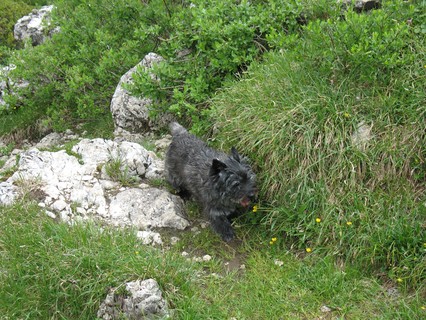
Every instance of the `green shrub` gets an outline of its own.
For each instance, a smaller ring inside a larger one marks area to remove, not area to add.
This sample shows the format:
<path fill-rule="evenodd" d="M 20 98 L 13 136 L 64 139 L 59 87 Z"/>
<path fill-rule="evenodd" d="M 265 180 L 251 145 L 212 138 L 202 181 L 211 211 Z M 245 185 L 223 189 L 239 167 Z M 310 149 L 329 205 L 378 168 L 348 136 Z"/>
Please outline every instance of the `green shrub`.
<path fill-rule="evenodd" d="M 52 27 L 59 24 L 61 32 L 54 35 L 52 39 L 40 46 L 26 48 L 16 52 L 11 62 L 18 66 L 13 75 L 16 79 L 27 79 L 31 85 L 21 94 L 26 98 L 19 102 L 21 107 L 32 110 L 41 109 L 38 114 L 47 114 L 57 130 L 67 124 L 82 120 L 95 120 L 109 113 L 110 100 L 121 75 L 142 59 L 145 54 L 154 49 L 156 45 L 153 40 L 139 41 L 134 31 L 143 21 L 167 25 L 167 17 L 163 1 L 152 1 L 148 4 L 137 0 L 121 0 L 117 1 L 95 0 L 82 1 L 78 0 L 57 0 L 52 19 Z"/>
<path fill-rule="evenodd" d="M 252 65 L 246 78 L 225 91 L 214 100 L 215 120 L 220 132 L 216 139 L 235 146 L 255 161 L 261 184 L 263 200 L 273 206 L 261 220 L 275 233 L 295 240 L 298 248 L 309 248 L 356 262 L 367 270 L 387 270 L 391 276 L 412 284 L 419 283 L 425 278 L 425 228 L 426 117 L 424 64 L 425 58 L 425 38 L 416 31 L 415 8 L 401 1 L 383 2 L 383 9 L 361 15 L 349 11 L 343 20 L 337 17 L 323 21 L 314 21 L 307 26 L 299 39 L 290 39 L 280 53 L 268 54 L 263 65 Z M 353 139 L 361 125 L 372 130 L 368 140 L 358 145 Z"/>
<path fill-rule="evenodd" d="M 39 7 L 45 5 L 51 4 L 54 1 L 44 0 L 21 0 L 22 2 L 32 6 L 36 6 Z"/>
<path fill-rule="evenodd" d="M 162 81 L 157 81 L 149 75 L 143 73 L 136 78 L 134 92 L 149 95 L 158 101 L 159 108 L 153 112 L 170 111 L 181 117 L 192 120 L 196 132 L 205 119 L 206 102 L 218 88 L 222 86 L 227 80 L 234 79 L 244 71 L 249 64 L 260 58 L 261 54 L 273 47 L 282 36 L 298 29 L 297 19 L 303 9 L 294 1 L 275 0 L 271 1 L 250 1 L 217 0 L 213 1 L 195 0 L 182 10 L 176 12 L 170 16 L 171 32 L 159 44 L 158 53 L 164 57 L 165 61 L 154 67 L 153 71 Z M 142 41 L 163 32 L 161 25 L 152 25 L 140 27 L 138 34 Z"/>
<path fill-rule="evenodd" d="M 27 14 L 31 11 L 32 7 L 26 4 L 22 1 L 6 0 L 2 0 L 0 3 L 0 65 L 6 64 L 6 59 L 9 55 L 7 48 L 11 48 L 17 46 L 13 35 L 13 29 L 18 19 Z"/>

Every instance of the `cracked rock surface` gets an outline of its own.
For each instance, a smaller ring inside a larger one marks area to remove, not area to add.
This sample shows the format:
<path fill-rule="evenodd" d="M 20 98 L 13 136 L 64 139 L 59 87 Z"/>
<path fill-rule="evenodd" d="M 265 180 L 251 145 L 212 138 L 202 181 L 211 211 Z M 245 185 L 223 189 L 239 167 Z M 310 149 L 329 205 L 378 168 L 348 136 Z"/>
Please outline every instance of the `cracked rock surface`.
<path fill-rule="evenodd" d="M 16 184 L 29 184 L 36 185 L 42 195 L 40 205 L 45 208 L 49 216 L 54 216 L 66 222 L 70 222 L 92 218 L 98 219 L 115 226 L 132 226 L 142 230 L 158 227 L 167 227 L 179 229 L 185 229 L 189 224 L 184 217 L 183 200 L 165 190 L 154 188 L 142 183 L 142 179 L 158 179 L 162 177 L 164 169 L 164 163 L 152 152 L 148 151 L 138 144 L 126 141 L 120 142 L 102 139 L 83 139 L 71 149 L 75 155 L 68 154 L 65 150 L 54 152 L 44 151 L 34 148 L 22 152 L 15 172 L 7 181 L 0 184 L 0 204 L 9 205 L 17 198 L 19 189 Z M 137 182 L 133 187 L 125 188 L 109 177 L 105 167 L 111 161 L 119 161 L 120 166 L 119 170 Z"/>
<path fill-rule="evenodd" d="M 139 280 L 126 283 L 126 294 L 117 294 L 114 289 L 107 296 L 100 306 L 97 314 L 98 318 L 105 320 L 123 319 L 162 319 L 169 318 L 169 314 L 166 302 L 162 297 L 162 293 L 157 282 L 153 279 L 149 279 L 145 280 Z"/>

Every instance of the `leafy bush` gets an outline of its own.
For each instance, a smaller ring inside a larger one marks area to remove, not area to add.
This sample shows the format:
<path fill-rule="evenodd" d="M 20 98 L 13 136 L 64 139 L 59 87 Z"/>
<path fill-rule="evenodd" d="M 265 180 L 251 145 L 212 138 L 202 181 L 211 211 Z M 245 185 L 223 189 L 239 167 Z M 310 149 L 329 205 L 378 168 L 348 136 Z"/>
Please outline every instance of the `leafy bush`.
<path fill-rule="evenodd" d="M 7 0 L 2 0 L 0 3 L 0 65 L 6 64 L 6 58 L 9 56 L 8 49 L 9 48 L 15 47 L 16 43 L 14 39 L 13 32 L 14 26 L 18 19 L 27 14 L 31 11 L 31 6 L 28 5 L 21 1 Z"/>
<path fill-rule="evenodd" d="M 275 0 L 271 1 L 250 1 L 216 0 L 212 1 L 200 0 L 195 0 L 182 10 L 176 12 L 170 16 L 171 31 L 159 44 L 158 53 L 163 56 L 166 60 L 154 67 L 152 72 L 162 80 L 157 82 L 151 76 L 142 73 L 136 78 L 134 92 L 149 95 L 159 102 L 159 109 L 153 112 L 169 111 L 187 119 L 192 119 L 195 132 L 205 123 L 199 121 L 205 118 L 206 101 L 228 80 L 233 79 L 242 73 L 250 63 L 260 58 L 261 54 L 275 45 L 275 40 L 298 29 L 297 19 L 300 15 L 302 8 L 296 1 Z M 142 41 L 151 37 L 157 37 L 164 33 L 161 25 L 155 25 L 150 24 L 140 26 L 138 34 Z"/>
<path fill-rule="evenodd" d="M 81 120 L 93 120 L 109 114 L 109 102 L 121 75 L 140 61 L 145 54 L 154 49 L 156 45 L 154 41 L 147 40 L 141 43 L 133 32 L 142 21 L 156 23 L 167 26 L 167 17 L 163 1 L 152 1 L 148 4 L 137 0 L 108 1 L 104 0 L 58 0 L 53 15 L 52 25 L 60 25 L 61 32 L 54 35 L 52 39 L 41 46 L 26 48 L 16 52 L 12 60 L 17 67 L 13 75 L 16 79 L 26 79 L 31 83 L 23 94 L 26 98 L 21 103 L 22 108 L 33 110 L 42 109 L 38 114 L 46 114 L 52 119 L 52 123 L 56 129 L 61 129 L 64 124 Z"/>
<path fill-rule="evenodd" d="M 267 209 L 262 221 L 276 234 L 296 240 L 295 246 L 335 255 L 358 263 L 365 269 L 388 270 L 392 277 L 411 284 L 421 283 L 425 276 L 425 226 L 426 119 L 424 62 L 425 58 L 425 37 L 416 31 L 415 7 L 401 1 L 383 2 L 383 9 L 360 15 L 348 11 L 343 21 L 337 16 L 324 21 L 314 21 L 304 28 L 301 38 L 288 38 L 281 53 L 268 54 L 264 64 L 252 65 L 246 78 L 225 91 L 214 100 L 216 123 L 220 131 L 217 139 L 235 145 L 255 161 L 262 184 L 263 199 L 275 207 Z M 363 129 L 365 140 L 359 140 Z"/>

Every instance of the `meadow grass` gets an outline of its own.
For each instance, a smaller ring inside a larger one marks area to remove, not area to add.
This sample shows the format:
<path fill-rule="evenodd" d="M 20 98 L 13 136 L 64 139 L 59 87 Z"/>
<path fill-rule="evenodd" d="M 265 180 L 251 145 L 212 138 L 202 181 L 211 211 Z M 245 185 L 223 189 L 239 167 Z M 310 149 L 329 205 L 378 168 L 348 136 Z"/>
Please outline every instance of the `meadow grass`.
<path fill-rule="evenodd" d="M 131 280 L 153 278 L 157 280 L 171 309 L 173 319 L 283 319 L 310 319 L 326 316 L 330 318 L 361 319 L 419 319 L 424 313 L 421 296 L 412 292 L 405 292 L 402 285 L 398 294 L 389 294 L 387 288 L 373 278 L 364 276 L 356 269 L 349 266 L 336 264 L 332 258 L 323 258 L 315 253 L 295 255 L 278 242 L 271 246 L 259 228 L 241 224 L 237 228 L 238 235 L 245 240 L 231 248 L 219 240 L 210 229 L 202 229 L 200 233 L 184 232 L 179 234 L 180 242 L 169 249 L 157 249 L 141 245 L 133 230 L 120 230 L 92 223 L 70 225 L 56 222 L 45 215 L 41 209 L 31 202 L 21 202 L 12 206 L 0 208 L 0 319 L 95 319 L 97 308 L 110 289 Z M 184 247 L 191 256 L 208 252 L 214 258 L 208 262 L 195 262 L 180 255 Z M 239 263 L 244 264 L 244 268 L 226 269 L 226 262 L 232 260 L 237 254 L 240 258 Z M 328 306 L 332 310 L 325 314 L 321 310 L 321 306 Z M 275 264 L 276 259 L 281 261 L 281 266 Z"/>
<path fill-rule="evenodd" d="M 259 179 L 263 204 L 258 219 L 280 238 L 287 239 L 295 249 L 315 248 L 317 252 L 353 263 L 365 272 L 376 272 L 425 291 L 426 261 L 426 201 L 426 115 L 425 43 L 424 38 L 408 27 L 405 19 L 413 15 L 412 6 L 399 3 L 398 11 L 393 7 L 395 3 L 385 2 L 383 8 L 368 15 L 359 15 L 349 12 L 343 20 L 336 17 L 308 24 L 300 37 L 290 37 L 282 51 L 267 53 L 261 63 L 253 64 L 242 79 L 223 91 L 212 101 L 218 134 L 214 138 L 226 149 L 233 145 L 252 160 Z"/>

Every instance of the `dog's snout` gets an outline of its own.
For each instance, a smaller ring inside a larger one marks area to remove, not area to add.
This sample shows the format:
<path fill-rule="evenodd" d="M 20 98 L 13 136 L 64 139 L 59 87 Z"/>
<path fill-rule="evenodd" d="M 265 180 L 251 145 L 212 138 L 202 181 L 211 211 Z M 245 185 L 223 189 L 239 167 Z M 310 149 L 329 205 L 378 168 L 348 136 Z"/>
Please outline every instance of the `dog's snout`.
<path fill-rule="evenodd" d="M 258 197 L 258 192 L 259 191 L 255 190 L 251 192 L 251 194 L 250 192 L 248 196 L 250 200 L 254 202 L 257 201 Z"/>

